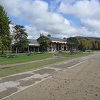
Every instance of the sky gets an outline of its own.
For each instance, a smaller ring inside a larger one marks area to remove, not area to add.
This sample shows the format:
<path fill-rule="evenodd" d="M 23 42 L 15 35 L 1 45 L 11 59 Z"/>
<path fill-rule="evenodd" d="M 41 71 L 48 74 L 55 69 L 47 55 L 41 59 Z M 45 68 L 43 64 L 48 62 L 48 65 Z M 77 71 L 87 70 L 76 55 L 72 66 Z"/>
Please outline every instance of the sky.
<path fill-rule="evenodd" d="M 40 35 L 40 33 L 44 33 L 42 34 L 46 35 L 50 34 L 52 37 L 65 38 L 77 36 L 94 37 L 100 37 L 100 0 L 0 0 L 0 5 L 2 5 L 7 13 L 8 16 L 10 20 L 14 23 L 19 25 L 23 25 L 25 27 L 26 31 L 28 34 L 28 38 L 31 39 L 37 39 Z"/>

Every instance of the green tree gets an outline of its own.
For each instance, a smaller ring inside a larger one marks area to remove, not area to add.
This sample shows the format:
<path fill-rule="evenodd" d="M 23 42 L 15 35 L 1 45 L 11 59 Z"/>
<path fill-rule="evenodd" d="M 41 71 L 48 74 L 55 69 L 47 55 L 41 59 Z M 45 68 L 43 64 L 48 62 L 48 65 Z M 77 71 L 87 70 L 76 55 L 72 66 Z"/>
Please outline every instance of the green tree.
<path fill-rule="evenodd" d="M 9 24 L 10 22 L 8 16 L 7 18 L 7 14 L 2 6 L 0 4 L 0 35 L 1 39 L 0 40 L 2 44 L 1 46 L 0 44 L 1 51 L 2 49 L 2 54 L 5 52 L 3 51 L 9 49 L 11 45 L 10 32 Z"/>
<path fill-rule="evenodd" d="M 90 49 L 94 50 L 95 48 L 95 41 L 96 40 L 92 39 L 91 38 L 90 43 L 89 49 Z"/>
<path fill-rule="evenodd" d="M 2 41 L 0 36 L 0 51 L 1 49 L 2 45 Z"/>
<path fill-rule="evenodd" d="M 42 34 L 42 36 L 39 36 L 41 37 L 37 39 L 37 40 L 40 45 L 40 49 L 42 52 L 47 51 L 47 47 L 49 46 L 49 42 L 46 37 L 45 38 Z"/>
<path fill-rule="evenodd" d="M 87 48 L 87 40 L 83 38 L 80 40 L 80 42 L 79 49 L 83 51 L 85 51 Z"/>
<path fill-rule="evenodd" d="M 14 43 L 13 47 L 17 48 L 16 49 L 16 53 L 19 51 L 24 52 L 24 50 L 28 45 L 28 41 L 27 36 L 28 36 L 26 32 L 24 31 L 26 31 L 24 27 L 25 26 L 17 25 L 14 27 L 14 34 L 13 35 Z"/>
<path fill-rule="evenodd" d="M 96 45 L 97 49 L 99 49 L 100 51 L 100 39 L 98 39 Z M 97 45 L 98 43 L 98 47 Z"/>
<path fill-rule="evenodd" d="M 67 39 L 67 41 L 70 45 L 70 50 L 73 51 L 71 50 L 76 49 L 77 50 L 80 43 L 78 39 L 75 37 L 71 37 Z"/>
<path fill-rule="evenodd" d="M 94 43 L 93 39 L 89 40 L 88 40 L 87 44 L 88 42 L 87 46 L 88 48 L 86 49 L 92 50 L 94 45 L 93 43 Z"/>
<path fill-rule="evenodd" d="M 96 51 L 99 47 L 97 42 L 95 45 L 95 49 Z"/>

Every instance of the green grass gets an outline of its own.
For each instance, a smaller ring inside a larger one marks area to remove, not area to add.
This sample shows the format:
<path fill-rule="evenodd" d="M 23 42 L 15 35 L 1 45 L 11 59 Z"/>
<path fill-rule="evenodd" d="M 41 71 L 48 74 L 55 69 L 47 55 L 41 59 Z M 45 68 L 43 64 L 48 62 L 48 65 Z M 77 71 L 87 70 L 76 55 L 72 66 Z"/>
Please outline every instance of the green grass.
<path fill-rule="evenodd" d="M 66 60 L 79 57 L 86 56 L 92 53 L 75 53 L 71 54 L 69 53 L 63 52 L 60 54 L 64 57 L 51 59 L 45 61 L 45 60 L 37 62 L 35 62 L 32 64 L 22 65 L 15 67 L 8 68 L 2 69 L 0 71 L 0 77 L 8 76 L 9 75 L 18 73 L 22 72 L 29 71 L 35 68 L 41 67 L 52 64 L 60 62 Z M 10 58 L 0 57 L 0 64 L 3 64 L 1 65 L 6 64 L 12 64 L 10 63 L 14 64 L 17 63 L 26 62 L 30 61 L 43 59 L 51 57 L 52 57 L 54 56 L 50 53 L 45 53 L 41 54 L 33 54 L 33 56 L 28 56 L 25 54 L 21 54 L 16 58 Z"/>
<path fill-rule="evenodd" d="M 0 57 L 0 65 L 13 64 L 27 62 L 32 61 L 39 60 L 47 58 L 53 57 L 53 54 L 51 53 L 34 53 L 33 55 L 29 56 L 26 55 L 28 54 L 19 54 L 18 57 L 12 58 L 8 58 L 1 56 Z"/>
<path fill-rule="evenodd" d="M 57 63 L 68 59 L 66 58 L 54 58 L 56 59 L 52 59 L 44 61 L 36 62 L 33 64 L 23 65 L 15 67 L 14 67 L 3 69 L 0 70 L 0 77 L 8 76 L 9 75 L 18 73 L 22 72 L 29 71 L 35 68 L 41 67 L 52 64 Z"/>

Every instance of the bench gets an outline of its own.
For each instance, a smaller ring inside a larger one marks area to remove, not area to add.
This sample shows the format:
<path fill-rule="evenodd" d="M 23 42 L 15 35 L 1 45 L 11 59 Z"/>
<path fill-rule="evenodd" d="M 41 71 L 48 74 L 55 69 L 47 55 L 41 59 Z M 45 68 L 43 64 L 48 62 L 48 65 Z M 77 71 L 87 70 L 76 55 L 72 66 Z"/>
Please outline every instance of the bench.
<path fill-rule="evenodd" d="M 92 50 L 85 50 L 85 52 L 92 52 Z"/>
<path fill-rule="evenodd" d="M 78 50 L 74 50 L 73 53 L 80 53 L 82 51 Z"/>
<path fill-rule="evenodd" d="M 6 54 L 5 57 L 8 58 L 13 58 L 17 57 L 17 54 Z"/>
<path fill-rule="evenodd" d="M 33 52 L 29 52 L 28 54 L 27 52 L 27 56 L 32 56 L 33 54 Z"/>
<path fill-rule="evenodd" d="M 54 52 L 54 56 L 59 58 L 60 56 L 61 58 L 61 54 L 58 52 Z"/>

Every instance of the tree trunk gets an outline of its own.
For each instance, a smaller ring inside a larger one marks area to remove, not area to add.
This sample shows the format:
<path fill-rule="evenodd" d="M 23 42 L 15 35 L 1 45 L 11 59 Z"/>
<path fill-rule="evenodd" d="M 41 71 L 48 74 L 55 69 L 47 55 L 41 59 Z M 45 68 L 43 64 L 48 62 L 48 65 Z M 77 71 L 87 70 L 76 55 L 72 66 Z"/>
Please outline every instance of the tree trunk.
<path fill-rule="evenodd" d="M 17 53 L 17 46 L 16 48 L 16 55 Z"/>
<path fill-rule="evenodd" d="M 4 54 L 4 48 L 2 46 L 2 54 Z"/>

